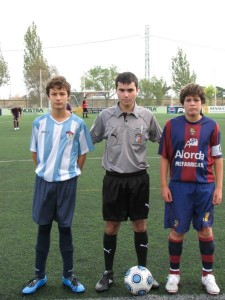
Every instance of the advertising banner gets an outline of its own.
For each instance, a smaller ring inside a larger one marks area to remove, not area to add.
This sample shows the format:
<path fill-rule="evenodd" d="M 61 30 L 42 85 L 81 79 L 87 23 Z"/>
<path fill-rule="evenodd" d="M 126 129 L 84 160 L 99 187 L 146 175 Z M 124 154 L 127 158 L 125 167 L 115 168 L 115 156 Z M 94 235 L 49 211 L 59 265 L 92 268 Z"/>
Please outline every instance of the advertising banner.
<path fill-rule="evenodd" d="M 207 114 L 208 113 L 225 113 L 225 106 L 204 106 L 203 109 L 203 113 Z"/>
<path fill-rule="evenodd" d="M 184 112 L 185 112 L 183 107 L 175 106 L 168 106 L 167 109 L 167 113 L 170 114 L 184 114 Z"/>

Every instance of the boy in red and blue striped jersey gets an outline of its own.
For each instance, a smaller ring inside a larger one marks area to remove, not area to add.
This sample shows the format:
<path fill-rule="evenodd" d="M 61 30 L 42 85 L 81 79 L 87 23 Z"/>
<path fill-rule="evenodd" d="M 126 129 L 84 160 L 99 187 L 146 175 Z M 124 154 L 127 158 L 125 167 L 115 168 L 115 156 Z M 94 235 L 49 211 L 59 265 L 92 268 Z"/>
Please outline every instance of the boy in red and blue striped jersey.
<path fill-rule="evenodd" d="M 161 156 L 160 166 L 161 180 L 161 191 L 162 197 L 165 202 L 165 213 L 164 224 L 165 228 L 170 228 L 169 243 L 170 270 L 166 287 L 167 293 L 174 293 L 178 292 L 178 285 L 180 281 L 180 263 L 185 233 L 189 231 L 191 221 L 198 235 L 200 252 L 202 263 L 202 276 L 201 280 L 203 285 L 209 294 L 219 294 L 220 290 L 216 283 L 215 278 L 212 274 L 215 247 L 212 227 L 213 225 L 214 206 L 220 204 L 222 200 L 223 162 L 220 140 L 220 130 L 218 124 L 213 120 L 207 117 L 202 114 L 202 107 L 205 102 L 205 96 L 203 88 L 194 83 L 190 83 L 182 88 L 180 94 L 180 103 L 184 106 L 185 114 L 168 120 L 164 128 L 163 133 L 158 152 Z M 167 174 L 170 173 L 170 180 L 168 184 L 167 180 Z"/>

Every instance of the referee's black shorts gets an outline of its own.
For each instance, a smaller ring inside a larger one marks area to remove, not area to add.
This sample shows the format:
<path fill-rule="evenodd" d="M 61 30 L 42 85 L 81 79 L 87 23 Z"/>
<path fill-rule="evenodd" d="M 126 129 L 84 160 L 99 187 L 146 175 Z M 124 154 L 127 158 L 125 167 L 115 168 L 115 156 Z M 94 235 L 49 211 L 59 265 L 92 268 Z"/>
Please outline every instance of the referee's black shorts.
<path fill-rule="evenodd" d="M 138 172 L 132 173 L 121 174 L 119 173 L 106 171 L 103 181 L 103 219 L 106 221 L 115 221 L 119 222 L 128 220 L 128 218 L 133 221 L 140 219 L 148 219 L 149 208 L 150 184 L 149 176 L 146 170 L 143 170 Z"/>

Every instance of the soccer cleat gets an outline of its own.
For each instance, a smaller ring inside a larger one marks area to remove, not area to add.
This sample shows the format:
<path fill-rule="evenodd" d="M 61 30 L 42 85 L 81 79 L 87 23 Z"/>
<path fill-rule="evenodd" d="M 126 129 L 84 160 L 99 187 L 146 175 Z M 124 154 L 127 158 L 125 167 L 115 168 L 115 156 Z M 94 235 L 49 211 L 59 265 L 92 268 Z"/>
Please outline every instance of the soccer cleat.
<path fill-rule="evenodd" d="M 153 278 L 152 286 L 151 289 L 158 289 L 159 287 L 159 283 Z"/>
<path fill-rule="evenodd" d="M 180 280 L 180 275 L 176 274 L 169 274 L 167 278 L 168 279 L 165 287 L 168 293 L 173 294 L 178 292 L 178 287 Z"/>
<path fill-rule="evenodd" d="M 29 281 L 27 285 L 22 291 L 23 294 L 31 294 L 35 292 L 41 287 L 45 286 L 47 281 L 47 277 L 46 276 L 42 279 L 41 279 L 37 277 L 34 278 Z"/>
<path fill-rule="evenodd" d="M 209 274 L 205 276 L 202 276 L 202 283 L 208 293 L 212 295 L 218 295 L 220 293 L 220 289 L 216 283 L 215 278 L 212 274 Z"/>
<path fill-rule="evenodd" d="M 104 271 L 102 278 L 98 281 L 95 287 L 95 290 L 98 292 L 102 292 L 108 290 L 113 283 L 114 282 L 113 275 L 113 271 Z"/>
<path fill-rule="evenodd" d="M 62 282 L 64 286 L 69 287 L 72 291 L 72 292 L 76 293 L 80 293 L 85 291 L 85 287 L 80 283 L 74 275 L 72 275 L 72 276 L 68 278 L 62 277 Z"/>

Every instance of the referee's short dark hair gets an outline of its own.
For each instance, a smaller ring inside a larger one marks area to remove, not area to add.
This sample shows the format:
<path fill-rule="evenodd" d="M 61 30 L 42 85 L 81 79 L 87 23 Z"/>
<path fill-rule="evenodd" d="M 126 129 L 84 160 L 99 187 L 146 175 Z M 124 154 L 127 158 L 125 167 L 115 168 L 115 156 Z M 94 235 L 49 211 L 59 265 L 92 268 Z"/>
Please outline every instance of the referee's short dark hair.
<path fill-rule="evenodd" d="M 123 84 L 132 84 L 130 83 L 134 82 L 137 89 L 138 89 L 138 79 L 135 74 L 134 74 L 131 72 L 125 72 L 118 74 L 115 80 L 115 84 L 117 89 L 118 85 L 119 82 Z"/>

